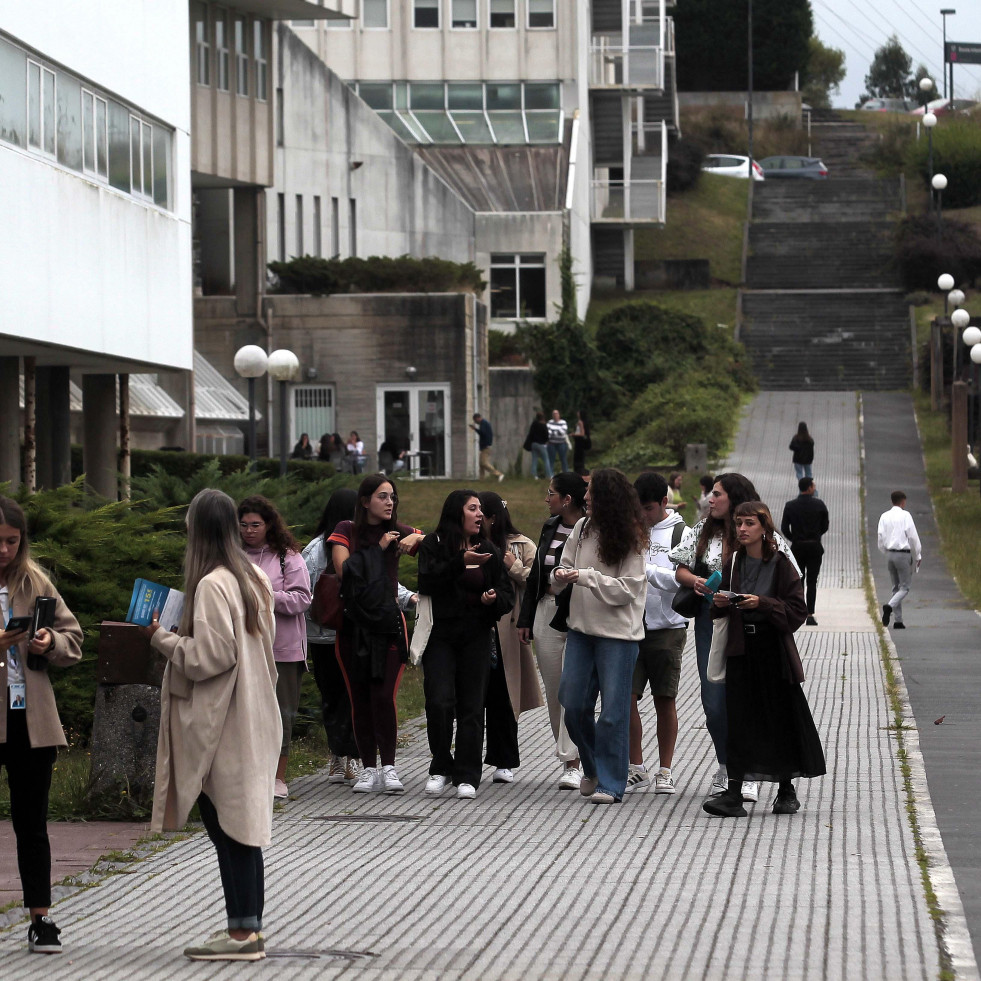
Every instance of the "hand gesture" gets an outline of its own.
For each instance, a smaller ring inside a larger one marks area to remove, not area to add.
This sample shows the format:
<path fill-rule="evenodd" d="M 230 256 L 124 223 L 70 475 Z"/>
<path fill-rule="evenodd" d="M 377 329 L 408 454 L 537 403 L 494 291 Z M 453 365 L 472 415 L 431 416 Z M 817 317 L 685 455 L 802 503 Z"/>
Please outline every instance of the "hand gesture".
<path fill-rule="evenodd" d="M 479 552 L 473 549 L 469 549 L 464 552 L 464 561 L 466 566 L 479 566 L 485 564 L 492 555 L 488 552 Z"/>
<path fill-rule="evenodd" d="M 572 568 L 560 568 L 555 569 L 553 574 L 556 581 L 561 584 L 570 583 L 577 583 L 579 578 L 579 570 Z"/>
<path fill-rule="evenodd" d="M 493 605 L 496 600 L 496 592 L 494 589 L 490 589 L 482 593 L 481 598 L 481 603 L 488 606 Z"/>

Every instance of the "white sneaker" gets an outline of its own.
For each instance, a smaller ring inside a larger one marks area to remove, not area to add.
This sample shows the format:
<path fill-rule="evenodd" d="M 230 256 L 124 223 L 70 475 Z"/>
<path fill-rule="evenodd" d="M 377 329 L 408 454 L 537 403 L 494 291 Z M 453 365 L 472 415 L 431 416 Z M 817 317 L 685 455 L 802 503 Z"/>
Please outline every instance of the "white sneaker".
<path fill-rule="evenodd" d="M 394 765 L 385 765 L 380 773 L 382 788 L 383 792 L 387 794 L 400 794 L 404 792 L 404 785 L 400 780 Z"/>
<path fill-rule="evenodd" d="M 376 788 L 376 768 L 372 767 L 365 767 L 362 771 L 360 776 L 352 788 L 354 793 L 368 793 L 373 792 Z"/>
<path fill-rule="evenodd" d="M 458 799 L 475 799 L 476 791 L 474 786 L 468 783 L 462 783 L 457 786 L 457 793 L 456 795 Z"/>
<path fill-rule="evenodd" d="M 288 799 L 288 788 L 286 784 L 283 780 L 277 778 L 274 783 L 274 798 L 279 799 Z"/>
<path fill-rule="evenodd" d="M 494 783 L 512 783 L 514 779 L 513 771 L 509 768 L 499 768 L 494 771 L 493 780 Z"/>
<path fill-rule="evenodd" d="M 726 766 L 720 766 L 714 775 L 710 791 L 710 796 L 715 796 L 727 792 L 728 788 L 728 778 Z"/>
<path fill-rule="evenodd" d="M 559 789 L 568 790 L 575 790 L 579 789 L 582 778 L 582 773 L 579 767 L 565 767 L 558 783 Z"/>
<path fill-rule="evenodd" d="M 628 768 L 628 776 L 624 793 L 645 792 L 649 789 L 651 784 L 649 775 L 647 771 L 634 764 L 630 764 Z"/>
<path fill-rule="evenodd" d="M 672 774 L 668 771 L 660 769 L 655 777 L 654 788 L 655 794 L 676 794 L 676 789 L 673 780 Z"/>
<path fill-rule="evenodd" d="M 742 786 L 742 798 L 744 802 L 750 802 L 754 803 L 758 802 L 760 790 L 760 781 L 743 781 Z"/>
<path fill-rule="evenodd" d="M 436 796 L 441 795 L 452 782 L 450 777 L 442 774 L 434 774 L 429 776 L 425 788 L 425 794 Z"/>
<path fill-rule="evenodd" d="M 328 783 L 334 784 L 344 782 L 345 776 L 344 777 L 347 762 L 346 758 L 331 755 L 328 777 Z"/>

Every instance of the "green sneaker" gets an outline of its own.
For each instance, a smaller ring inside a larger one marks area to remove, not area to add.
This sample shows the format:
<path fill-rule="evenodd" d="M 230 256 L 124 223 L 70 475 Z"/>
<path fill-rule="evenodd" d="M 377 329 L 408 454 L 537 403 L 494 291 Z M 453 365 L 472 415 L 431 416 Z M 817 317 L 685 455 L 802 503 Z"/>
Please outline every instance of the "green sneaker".
<path fill-rule="evenodd" d="M 256 961 L 264 957 L 264 944 L 261 944 L 258 934 L 253 932 L 246 940 L 236 940 L 230 937 L 227 931 L 223 931 L 199 946 L 185 948 L 183 952 L 190 960 L 202 960 Z"/>

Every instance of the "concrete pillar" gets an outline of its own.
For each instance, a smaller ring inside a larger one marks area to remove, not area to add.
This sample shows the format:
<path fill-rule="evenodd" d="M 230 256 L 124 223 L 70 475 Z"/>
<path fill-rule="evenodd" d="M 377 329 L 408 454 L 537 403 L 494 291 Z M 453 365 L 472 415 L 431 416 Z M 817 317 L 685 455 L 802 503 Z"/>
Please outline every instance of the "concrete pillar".
<path fill-rule="evenodd" d="M 83 378 L 83 466 L 86 476 L 86 485 L 92 491 L 115 502 L 118 496 L 117 465 L 116 378 L 115 374 L 85 374 Z"/>
<path fill-rule="evenodd" d="M 20 373 L 20 359 L 16 357 L 0 357 L 0 482 L 10 482 L 12 488 L 16 489 L 21 484 L 21 445 L 19 395 Z"/>
<path fill-rule="evenodd" d="M 967 383 L 956 380 L 952 386 L 951 410 L 952 470 L 952 493 L 962 493 L 967 490 Z"/>
<path fill-rule="evenodd" d="M 39 367 L 36 372 L 37 410 L 37 487 L 52 489 L 71 482 L 70 384 L 70 369 L 66 367 Z"/>

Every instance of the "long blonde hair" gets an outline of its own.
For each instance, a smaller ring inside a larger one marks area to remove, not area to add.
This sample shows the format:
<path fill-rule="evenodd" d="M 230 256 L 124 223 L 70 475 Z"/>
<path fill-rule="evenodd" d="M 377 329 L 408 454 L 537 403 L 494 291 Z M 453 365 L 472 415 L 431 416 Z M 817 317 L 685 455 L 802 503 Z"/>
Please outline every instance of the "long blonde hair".
<path fill-rule="evenodd" d="M 245 623 L 247 632 L 253 636 L 259 634 L 259 596 L 266 593 L 264 582 L 256 567 L 249 561 L 242 548 L 235 502 L 225 493 L 216 489 L 206 489 L 199 492 L 190 503 L 187 515 L 188 542 L 184 561 L 185 601 L 179 629 L 179 634 L 193 636 L 193 613 L 195 593 L 201 579 L 217 568 L 224 567 L 234 576 L 238 584 L 245 608 Z"/>
<path fill-rule="evenodd" d="M 0 524 L 9 526 L 20 532 L 20 542 L 17 553 L 7 566 L 5 573 L 5 578 L 10 598 L 21 592 L 35 596 L 49 594 L 53 589 L 50 579 L 44 571 L 31 557 L 25 515 L 19 504 L 9 497 L 0 496 Z"/>

